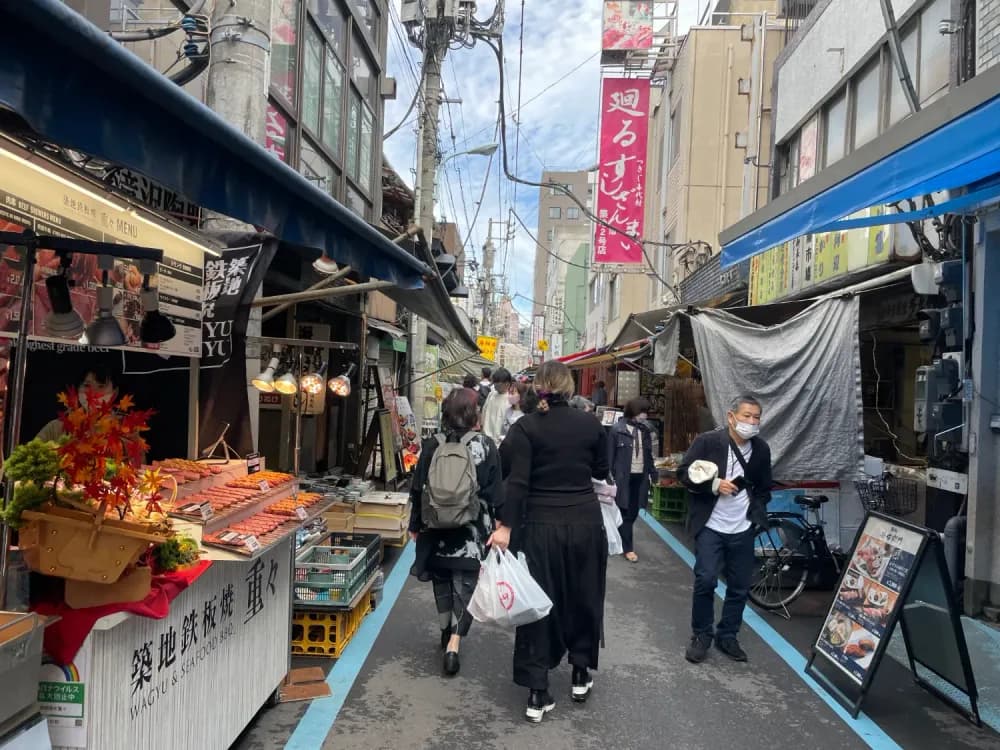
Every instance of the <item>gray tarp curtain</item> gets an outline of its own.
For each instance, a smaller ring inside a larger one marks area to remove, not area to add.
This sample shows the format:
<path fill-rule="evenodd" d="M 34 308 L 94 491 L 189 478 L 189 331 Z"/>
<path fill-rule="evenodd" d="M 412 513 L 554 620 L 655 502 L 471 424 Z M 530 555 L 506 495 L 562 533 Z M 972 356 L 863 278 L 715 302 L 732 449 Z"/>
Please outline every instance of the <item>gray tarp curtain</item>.
<path fill-rule="evenodd" d="M 753 394 L 763 403 L 762 437 L 771 445 L 775 478 L 787 480 L 833 480 L 856 475 L 863 463 L 863 415 L 861 397 L 861 370 L 858 338 L 859 296 L 822 300 L 784 323 L 768 327 L 753 324 L 720 310 L 704 309 L 690 316 L 707 402 L 717 424 L 723 424 L 731 399 L 741 394 Z M 669 355 L 669 335 L 658 338 L 656 351 Z"/>
<path fill-rule="evenodd" d="M 653 339 L 653 349 L 654 355 L 653 372 L 658 375 L 674 376 L 676 372 L 676 366 L 680 349 L 680 319 L 678 314 L 670 314 L 664 323 L 664 327 Z"/>

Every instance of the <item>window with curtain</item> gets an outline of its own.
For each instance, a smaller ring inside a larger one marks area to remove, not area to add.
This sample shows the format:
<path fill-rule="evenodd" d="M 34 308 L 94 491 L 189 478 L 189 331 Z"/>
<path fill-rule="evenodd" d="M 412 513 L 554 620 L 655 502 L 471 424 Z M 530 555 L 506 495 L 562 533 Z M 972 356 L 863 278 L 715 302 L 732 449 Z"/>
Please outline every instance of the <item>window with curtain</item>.
<path fill-rule="evenodd" d="M 297 48 L 298 40 L 297 25 L 299 0 L 273 0 L 272 9 L 271 40 L 271 66 L 270 83 L 274 90 L 291 105 L 295 105 L 297 69 Z"/>
<path fill-rule="evenodd" d="M 325 58 L 323 97 L 323 115 L 322 138 L 324 144 L 337 158 L 341 158 L 342 120 L 343 93 L 345 70 L 332 51 L 328 49 Z"/>
<path fill-rule="evenodd" d="M 348 175 L 353 179 L 358 180 L 359 161 L 361 101 L 356 91 L 352 90 L 350 96 L 350 103 L 347 128 L 347 153 L 346 166 Z"/>
<path fill-rule="evenodd" d="M 860 72 L 854 80 L 854 149 L 876 138 L 879 132 L 880 88 L 881 77 L 880 58 L 876 53 L 875 60 Z"/>
<path fill-rule="evenodd" d="M 841 92 L 826 106 L 824 121 L 824 165 L 829 166 L 842 158 L 845 154 L 846 142 L 847 108 L 847 100 L 845 92 Z"/>
<path fill-rule="evenodd" d="M 945 93 L 949 87 L 951 35 L 938 33 L 938 25 L 940 21 L 952 18 L 951 7 L 951 0 L 933 0 L 920 14 L 920 49 L 918 97 L 923 107 Z"/>
<path fill-rule="evenodd" d="M 305 32 L 305 43 L 303 69 L 303 89 L 302 120 L 303 124 L 317 134 L 321 133 L 320 110 L 320 101 L 322 89 L 323 75 L 324 45 L 321 37 L 311 24 L 306 23 Z"/>
<path fill-rule="evenodd" d="M 903 86 L 899 79 L 895 66 L 890 55 L 891 75 L 888 124 L 891 126 L 899 122 L 911 113 L 904 93 Z M 917 66 L 918 24 L 914 24 L 904 30 L 901 36 L 901 44 L 908 71 L 914 86 L 918 89 L 919 71 Z"/>

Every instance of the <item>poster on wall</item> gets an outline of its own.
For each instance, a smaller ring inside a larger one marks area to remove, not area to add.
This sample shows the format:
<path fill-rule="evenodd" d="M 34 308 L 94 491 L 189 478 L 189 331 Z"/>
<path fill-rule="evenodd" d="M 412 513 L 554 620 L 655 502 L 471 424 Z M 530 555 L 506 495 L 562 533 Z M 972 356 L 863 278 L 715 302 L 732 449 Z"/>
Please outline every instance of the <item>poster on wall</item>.
<path fill-rule="evenodd" d="M 419 458 L 421 448 L 419 427 L 415 415 L 407 397 L 397 396 L 395 400 L 402 442 L 402 463 L 404 472 L 408 473 L 414 469 Z"/>
<path fill-rule="evenodd" d="M 650 82 L 646 79 L 622 78 L 603 78 L 601 93 L 601 117 L 599 137 L 600 148 L 596 208 L 598 218 L 612 227 L 595 224 L 594 263 L 635 265 L 645 262 L 642 247 L 633 237 L 642 238 L 644 229 L 644 199 L 647 151 Z"/>
<path fill-rule="evenodd" d="M 646 1 L 624 0 L 625 1 L 604 1 L 602 31 L 602 51 L 649 49 L 653 44 L 653 3 Z"/>
<path fill-rule="evenodd" d="M 143 312 L 140 295 L 143 277 L 136 265 L 126 260 L 117 260 L 107 279 L 115 289 L 113 313 L 125 334 L 128 348 L 198 358 L 201 347 L 201 300 L 204 247 L 149 220 L 104 197 L 58 178 L 12 151 L 0 148 L 0 172 L 5 178 L 0 194 L 0 231 L 17 232 L 30 229 L 41 235 L 152 247 L 163 250 L 164 258 L 151 282 L 158 290 L 160 311 L 174 323 L 177 333 L 171 340 L 155 345 L 143 345 L 139 335 Z M 18 330 L 24 263 L 24 249 L 9 246 L 0 248 L 0 336 L 11 336 Z M 97 255 L 73 255 L 66 274 L 70 281 L 70 296 L 75 310 L 86 323 L 92 320 L 97 310 L 97 289 L 103 283 Z M 42 249 L 36 255 L 30 336 L 40 339 L 66 342 L 52 334 L 44 323 L 52 308 L 44 281 L 60 271 L 60 260 L 53 251 Z"/>

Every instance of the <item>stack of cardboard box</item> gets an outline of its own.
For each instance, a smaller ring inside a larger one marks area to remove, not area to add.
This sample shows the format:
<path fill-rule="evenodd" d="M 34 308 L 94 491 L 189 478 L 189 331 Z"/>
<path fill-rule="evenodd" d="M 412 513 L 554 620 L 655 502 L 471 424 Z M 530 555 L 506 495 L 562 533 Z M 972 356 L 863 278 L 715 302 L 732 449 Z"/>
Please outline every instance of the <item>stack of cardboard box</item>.
<path fill-rule="evenodd" d="M 355 527 L 355 521 L 356 517 L 354 504 L 337 500 L 323 515 L 327 523 L 327 527 L 329 531 L 352 533 Z"/>
<path fill-rule="evenodd" d="M 379 533 L 386 543 L 400 545 L 405 542 L 411 507 L 407 493 L 371 493 L 358 501 L 355 507 L 354 524 L 354 531 L 358 533 Z"/>

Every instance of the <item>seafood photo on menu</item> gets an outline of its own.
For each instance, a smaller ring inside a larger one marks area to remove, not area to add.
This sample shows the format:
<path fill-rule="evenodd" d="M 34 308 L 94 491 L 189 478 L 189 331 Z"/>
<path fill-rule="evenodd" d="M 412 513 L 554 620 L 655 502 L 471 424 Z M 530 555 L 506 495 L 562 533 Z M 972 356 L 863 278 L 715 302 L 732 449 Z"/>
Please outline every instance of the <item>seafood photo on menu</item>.
<path fill-rule="evenodd" d="M 864 575 L 877 580 L 881 578 L 889 561 L 892 557 L 895 548 L 893 546 L 866 535 L 862 539 L 850 565 Z"/>

